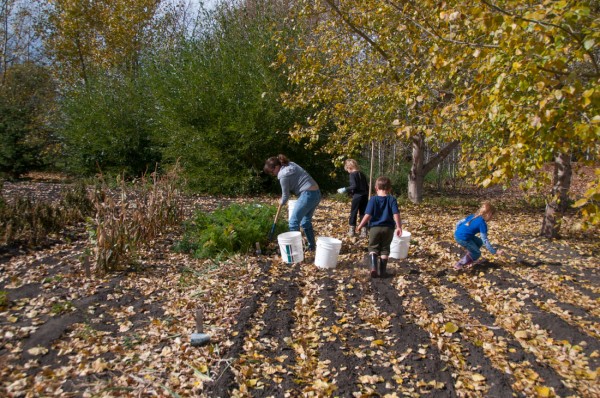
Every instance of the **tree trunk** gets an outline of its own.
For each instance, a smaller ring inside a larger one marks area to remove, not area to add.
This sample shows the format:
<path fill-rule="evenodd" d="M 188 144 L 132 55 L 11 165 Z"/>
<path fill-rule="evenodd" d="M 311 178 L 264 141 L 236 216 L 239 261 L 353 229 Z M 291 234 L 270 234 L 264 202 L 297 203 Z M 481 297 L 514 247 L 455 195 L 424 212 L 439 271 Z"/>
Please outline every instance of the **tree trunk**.
<path fill-rule="evenodd" d="M 426 175 L 442 161 L 459 145 L 459 141 L 454 141 L 448 144 L 442 149 L 426 163 L 424 161 L 424 154 L 425 144 L 423 135 L 419 134 L 412 138 L 412 163 L 408 181 L 408 192 L 409 200 L 414 203 L 419 203 L 423 200 L 424 180 Z"/>
<path fill-rule="evenodd" d="M 423 198 L 423 191 L 424 175 L 423 171 L 424 157 L 424 137 L 421 133 L 412 137 L 412 162 L 408 182 L 408 196 L 410 201 L 414 203 L 420 203 Z"/>
<path fill-rule="evenodd" d="M 546 205 L 544 217 L 540 234 L 548 238 L 555 238 L 559 236 L 560 224 L 563 216 L 568 206 L 568 193 L 570 188 L 571 182 L 572 169 L 570 155 L 561 152 L 555 159 L 553 177 L 553 183 L 551 196 Z"/>
<path fill-rule="evenodd" d="M 374 152 L 374 143 L 372 140 L 371 145 L 371 151 L 370 166 L 369 185 L 369 194 L 368 198 L 370 199 L 371 197 L 373 186 L 373 172 Z"/>

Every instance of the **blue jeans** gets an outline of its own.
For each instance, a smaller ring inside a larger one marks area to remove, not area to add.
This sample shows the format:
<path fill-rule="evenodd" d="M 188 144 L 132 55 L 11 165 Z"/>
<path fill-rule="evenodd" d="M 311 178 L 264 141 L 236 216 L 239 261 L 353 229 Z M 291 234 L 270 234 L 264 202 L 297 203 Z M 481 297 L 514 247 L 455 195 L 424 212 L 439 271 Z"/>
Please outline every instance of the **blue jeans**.
<path fill-rule="evenodd" d="M 312 223 L 312 218 L 315 210 L 321 199 L 320 189 L 315 191 L 303 191 L 298 198 L 293 211 L 289 219 L 289 231 L 299 231 L 301 226 L 303 229 L 308 242 L 308 250 L 314 251 L 316 248 L 315 238 Z"/>
<path fill-rule="evenodd" d="M 475 236 L 468 240 L 455 239 L 457 243 L 468 251 L 473 261 L 478 260 L 481 255 L 481 249 L 483 242 L 479 237 Z"/>

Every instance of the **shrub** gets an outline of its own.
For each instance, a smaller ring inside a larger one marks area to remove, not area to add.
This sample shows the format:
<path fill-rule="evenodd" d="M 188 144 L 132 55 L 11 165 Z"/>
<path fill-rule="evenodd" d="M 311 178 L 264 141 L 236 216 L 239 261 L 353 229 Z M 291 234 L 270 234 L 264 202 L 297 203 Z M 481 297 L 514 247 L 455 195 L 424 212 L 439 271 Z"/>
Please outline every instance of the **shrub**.
<path fill-rule="evenodd" d="M 183 239 L 175 245 L 175 250 L 190 253 L 199 258 L 220 258 L 227 257 L 235 253 L 245 253 L 253 250 L 257 241 L 262 247 L 267 244 L 268 233 L 272 225 L 276 210 L 275 206 L 254 203 L 245 205 L 233 204 L 224 208 L 219 208 L 212 213 L 196 212 L 191 220 L 185 223 L 185 228 Z M 285 227 L 284 222 L 279 221 L 276 229 L 282 231 Z"/>

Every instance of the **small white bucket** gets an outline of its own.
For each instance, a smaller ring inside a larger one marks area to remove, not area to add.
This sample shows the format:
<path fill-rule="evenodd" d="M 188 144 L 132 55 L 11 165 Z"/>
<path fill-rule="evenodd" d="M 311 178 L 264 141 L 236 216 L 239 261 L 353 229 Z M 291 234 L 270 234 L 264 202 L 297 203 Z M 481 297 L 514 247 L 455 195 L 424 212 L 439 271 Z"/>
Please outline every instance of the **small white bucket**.
<path fill-rule="evenodd" d="M 318 237 L 316 242 L 315 265 L 320 268 L 334 268 L 336 267 L 338 255 L 341 249 L 342 241 L 334 238 L 328 237 Z"/>
<path fill-rule="evenodd" d="M 288 200 L 288 222 L 291 218 L 291 216 L 293 212 L 296 205 L 297 200 Z"/>
<path fill-rule="evenodd" d="M 391 244 L 389 257 L 396 259 L 405 259 L 408 255 L 408 253 L 410 242 L 411 233 L 407 231 L 403 230 L 401 236 L 394 235 L 394 237 Z"/>
<path fill-rule="evenodd" d="M 282 261 L 288 263 L 288 264 L 300 262 L 304 260 L 303 248 L 301 232 L 299 231 L 290 231 L 278 235 L 278 241 L 280 249 L 281 257 Z"/>

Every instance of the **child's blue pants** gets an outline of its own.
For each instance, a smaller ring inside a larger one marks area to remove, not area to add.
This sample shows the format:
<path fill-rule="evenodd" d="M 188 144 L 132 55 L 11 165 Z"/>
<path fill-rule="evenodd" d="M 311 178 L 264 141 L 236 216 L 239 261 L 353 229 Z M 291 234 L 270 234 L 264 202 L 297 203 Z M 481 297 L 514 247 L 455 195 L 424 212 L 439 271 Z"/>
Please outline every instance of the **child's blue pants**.
<path fill-rule="evenodd" d="M 484 242 L 479 237 L 475 236 L 468 240 L 462 240 L 456 239 L 456 242 L 467 250 L 474 261 L 481 257 L 481 248 Z"/>

